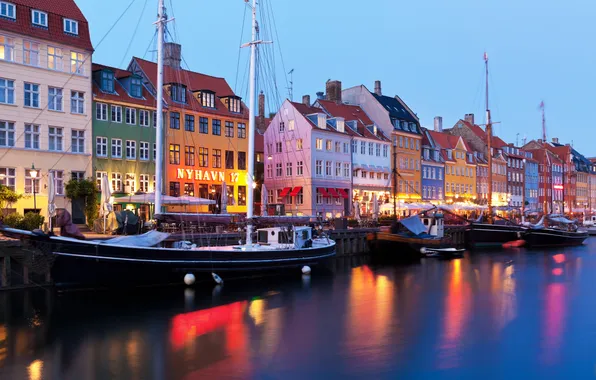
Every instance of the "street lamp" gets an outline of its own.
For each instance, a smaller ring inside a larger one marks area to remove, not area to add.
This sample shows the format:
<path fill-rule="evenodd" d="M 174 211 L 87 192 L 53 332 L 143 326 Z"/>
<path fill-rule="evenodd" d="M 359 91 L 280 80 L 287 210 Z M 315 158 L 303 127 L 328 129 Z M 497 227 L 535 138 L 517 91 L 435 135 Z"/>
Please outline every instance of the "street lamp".
<path fill-rule="evenodd" d="M 32 179 L 32 188 L 34 200 L 34 211 L 35 213 L 37 209 L 36 204 L 36 194 L 35 183 L 38 172 L 35 168 L 34 165 L 33 163 L 30 171 L 30 175 Z"/>

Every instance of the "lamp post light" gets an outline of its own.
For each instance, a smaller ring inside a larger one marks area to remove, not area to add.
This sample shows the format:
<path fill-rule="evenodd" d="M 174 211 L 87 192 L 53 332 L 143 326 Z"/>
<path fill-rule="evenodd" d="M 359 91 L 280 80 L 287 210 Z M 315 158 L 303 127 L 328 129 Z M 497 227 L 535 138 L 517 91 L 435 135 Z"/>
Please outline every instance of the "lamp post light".
<path fill-rule="evenodd" d="M 33 163 L 30 171 L 30 175 L 32 179 L 32 187 L 34 202 L 34 207 L 35 213 L 37 211 L 36 202 L 36 192 L 35 183 L 38 172 L 35 168 Z"/>

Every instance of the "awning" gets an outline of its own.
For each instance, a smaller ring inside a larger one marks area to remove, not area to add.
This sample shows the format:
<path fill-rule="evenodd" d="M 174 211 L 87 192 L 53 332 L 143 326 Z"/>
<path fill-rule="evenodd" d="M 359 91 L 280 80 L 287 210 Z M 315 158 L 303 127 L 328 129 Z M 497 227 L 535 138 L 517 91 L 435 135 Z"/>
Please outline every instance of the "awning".
<path fill-rule="evenodd" d="M 323 195 L 323 197 L 330 197 L 330 196 L 327 192 L 325 188 L 323 188 L 319 187 L 318 189 L 317 187 L 317 192 Z"/>
<path fill-rule="evenodd" d="M 331 196 L 335 198 L 339 198 L 340 196 L 336 191 L 334 188 L 328 188 L 327 191 Z"/>
<path fill-rule="evenodd" d="M 281 192 L 279 196 L 280 197 L 284 197 L 293 189 L 290 187 L 285 187 Z"/>
<path fill-rule="evenodd" d="M 335 190 L 340 194 L 342 198 L 347 199 L 349 199 L 349 195 L 348 194 L 344 189 L 339 188 Z"/>
<path fill-rule="evenodd" d="M 294 196 L 298 195 L 298 193 L 302 190 L 302 186 L 296 186 L 298 187 L 294 187 L 292 191 L 290 192 L 290 196 Z"/>

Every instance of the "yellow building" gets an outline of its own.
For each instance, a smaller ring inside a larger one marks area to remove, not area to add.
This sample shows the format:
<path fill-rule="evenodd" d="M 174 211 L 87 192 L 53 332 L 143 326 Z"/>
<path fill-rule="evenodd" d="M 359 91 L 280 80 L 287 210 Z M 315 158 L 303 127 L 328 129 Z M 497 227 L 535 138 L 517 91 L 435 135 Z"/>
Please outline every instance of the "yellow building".
<path fill-rule="evenodd" d="M 435 142 L 441 147 L 442 156 L 445 162 L 445 201 L 470 201 L 475 200 L 477 195 L 476 166 L 475 158 L 471 149 L 465 141 L 461 137 L 434 131 L 429 131 Z"/>
<path fill-rule="evenodd" d="M 56 179 L 56 206 L 72 211 L 74 223 L 85 223 L 85 217 L 81 201 L 75 201 L 74 207 L 64 195 L 65 184 L 72 178 L 79 179 L 90 177 L 92 154 L 91 116 L 92 112 L 91 93 L 91 57 L 93 50 L 89 35 L 87 21 L 73 0 L 64 0 L 59 2 L 37 2 L 36 8 L 28 7 L 26 2 L 1 2 L 0 13 L 0 183 L 26 196 L 3 212 L 19 212 L 36 211 L 47 217 L 47 180 L 49 171 L 54 171 Z"/>
<path fill-rule="evenodd" d="M 169 43 L 165 47 L 166 54 L 164 72 L 164 100 L 168 109 L 165 117 L 164 162 L 165 168 L 164 193 L 173 196 L 187 195 L 216 200 L 218 204 L 214 211 L 218 211 L 221 200 L 223 182 L 227 187 L 228 202 L 228 213 L 246 213 L 247 192 L 253 189 L 247 189 L 248 141 L 248 109 L 239 97 L 235 95 L 225 79 L 210 76 L 186 70 L 180 68 L 180 45 Z M 129 70 L 140 75 L 150 83 L 150 88 L 155 88 L 157 67 L 155 63 L 137 58 L 133 58 Z M 169 206 L 169 211 L 197 211 L 173 206 Z"/>
<path fill-rule="evenodd" d="M 414 133 L 409 133 L 395 130 L 392 136 L 393 142 L 393 148 L 397 153 L 396 161 L 398 177 L 397 185 L 398 195 L 398 199 L 403 200 L 421 200 L 421 144 L 422 136 Z"/>

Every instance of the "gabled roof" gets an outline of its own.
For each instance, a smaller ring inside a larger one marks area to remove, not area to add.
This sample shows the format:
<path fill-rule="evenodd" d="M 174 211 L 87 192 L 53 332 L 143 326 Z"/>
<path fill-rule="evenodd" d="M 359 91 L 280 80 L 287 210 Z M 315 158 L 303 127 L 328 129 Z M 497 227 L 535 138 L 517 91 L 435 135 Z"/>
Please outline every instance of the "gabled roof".
<path fill-rule="evenodd" d="M 456 149 L 460 139 L 468 153 L 472 153 L 472 149 L 464 139 L 459 136 L 452 135 L 447 133 L 429 130 L 428 132 L 437 145 L 441 148 L 441 154 L 445 162 L 446 161 L 455 161 L 453 154 L 451 159 L 446 154 L 447 149 L 451 150 Z M 469 160 L 466 153 L 466 161 L 470 163 L 475 163 L 474 159 Z"/>
<path fill-rule="evenodd" d="M 16 20 L 3 17 L 0 18 L 0 30 L 9 31 L 18 34 L 24 35 L 70 46 L 89 51 L 93 51 L 93 47 L 91 42 L 87 20 L 79 9 L 74 0 L 6 0 L 16 6 Z M 48 17 L 48 28 L 33 25 L 31 12 L 33 9 L 42 11 L 47 13 Z M 64 18 L 72 19 L 78 22 L 78 35 L 72 35 L 64 32 Z"/>
<path fill-rule="evenodd" d="M 342 117 L 346 122 L 351 121 L 356 121 L 356 130 L 353 129 L 346 125 L 346 133 L 353 136 L 358 136 L 385 141 L 390 141 L 378 127 L 376 136 L 368 127 L 369 127 L 375 124 L 360 107 L 356 105 L 350 105 L 327 100 L 318 99 L 315 104 L 319 104 L 324 112 L 328 114 L 331 117 Z"/>
<path fill-rule="evenodd" d="M 388 112 L 391 118 L 394 118 L 407 121 L 416 123 L 418 126 L 419 121 L 399 99 L 395 97 L 391 97 L 383 95 L 378 95 L 374 93 L 371 93 L 377 100 Z M 417 132 L 420 133 L 420 131 Z"/>
<path fill-rule="evenodd" d="M 142 98 L 138 98 L 131 96 L 121 83 L 117 80 L 115 80 L 114 87 L 115 93 L 107 93 L 101 90 L 99 84 L 94 80 L 92 80 L 92 86 L 93 98 L 95 101 L 114 102 L 123 102 L 141 106 L 156 108 L 156 101 L 152 94 L 147 89 L 143 84 L 142 88 Z M 112 70 L 115 74 L 115 78 L 125 78 L 133 75 L 133 73 L 128 71 L 107 66 L 98 64 L 92 64 L 92 72 L 105 69 Z"/>
<path fill-rule="evenodd" d="M 215 77 L 182 69 L 176 69 L 169 66 L 164 66 L 164 85 L 175 83 L 184 85 L 187 89 L 186 99 L 187 103 L 185 104 L 173 101 L 167 91 L 163 92 L 164 101 L 171 107 L 186 109 L 192 111 L 237 118 L 247 118 L 249 114 L 247 106 L 243 104 L 241 113 L 230 112 L 221 99 L 222 97 L 231 96 L 236 96 L 224 78 Z M 133 63 L 135 61 L 155 88 L 157 84 L 157 64 L 137 57 L 133 57 Z M 205 90 L 214 92 L 216 96 L 215 105 L 215 109 L 203 106 L 195 97 L 193 91 L 198 91 Z"/>
<path fill-rule="evenodd" d="M 323 114 L 327 119 L 327 115 L 323 109 L 312 106 L 306 105 L 302 103 L 294 102 L 287 100 L 300 114 L 302 114 L 309 123 L 312 128 L 321 131 L 327 131 L 336 133 L 344 135 L 349 135 L 350 128 L 346 125 L 345 128 L 346 132 L 340 132 L 334 128 L 328 123 L 326 118 L 326 128 L 324 129 L 318 128 L 317 124 L 307 117 L 308 115 L 319 114 Z"/>
<path fill-rule="evenodd" d="M 485 131 L 476 124 L 474 124 L 462 119 L 457 122 L 463 124 L 467 126 L 475 135 L 481 139 L 486 143 L 487 139 L 487 135 Z M 501 149 L 508 144 L 504 142 L 504 141 L 497 136 L 493 135 L 491 140 L 491 144 L 492 148 Z"/>

